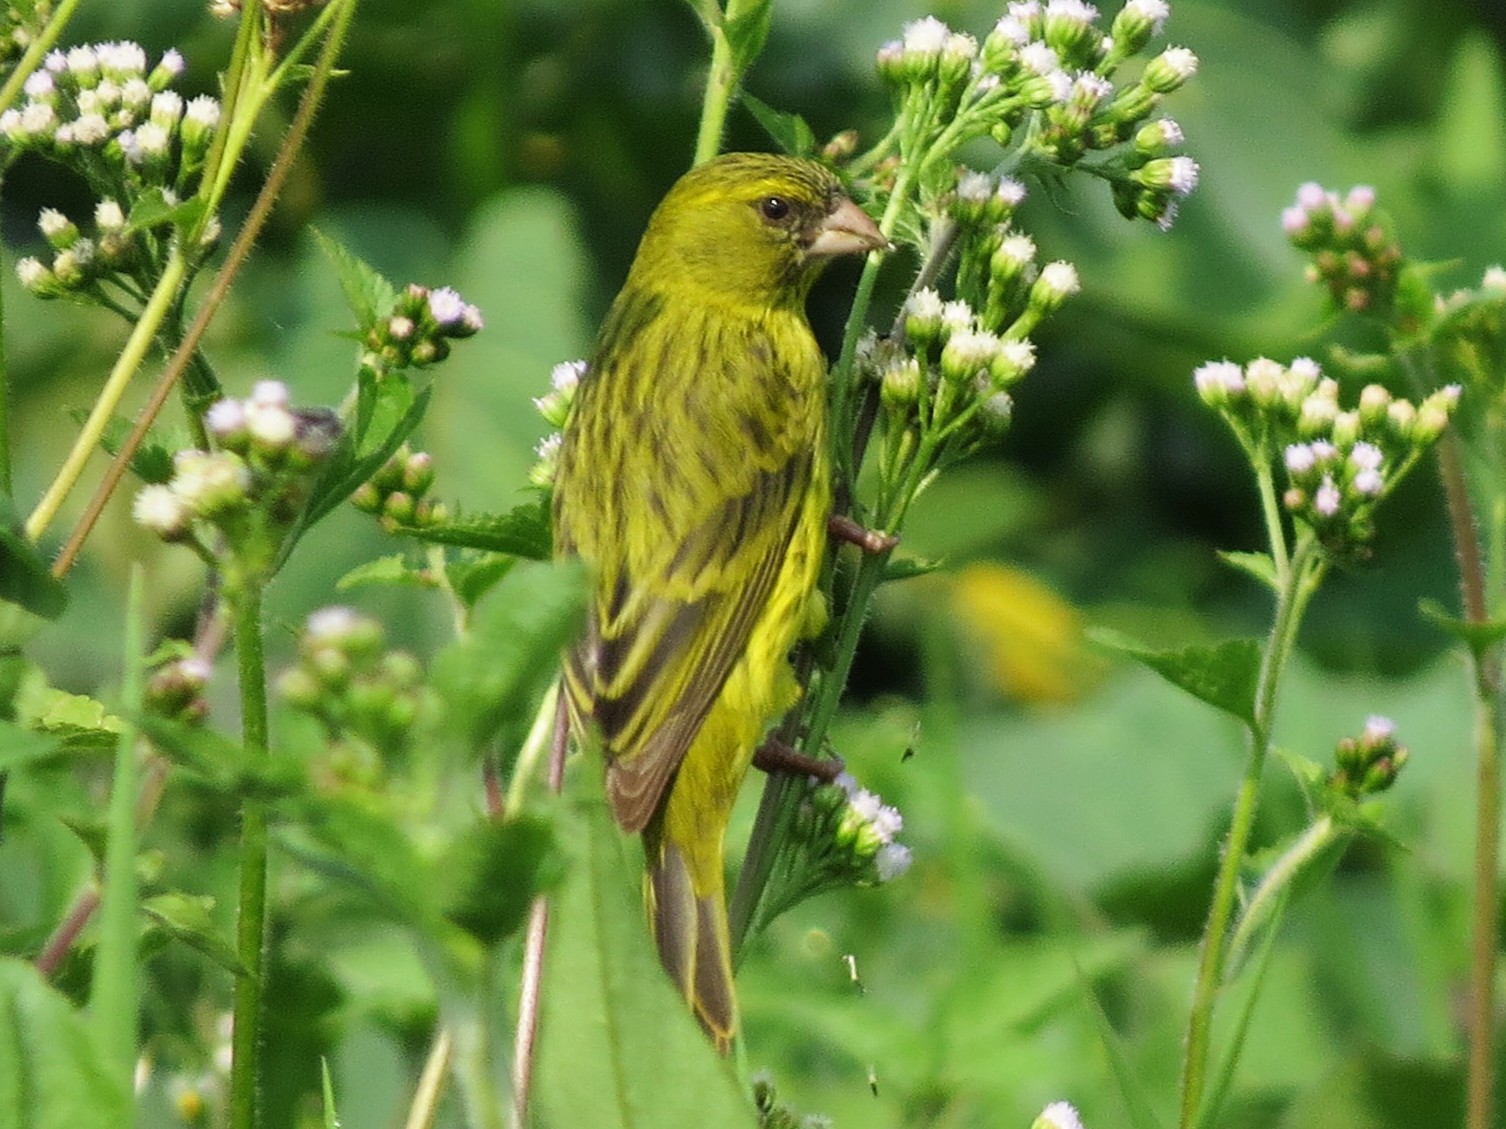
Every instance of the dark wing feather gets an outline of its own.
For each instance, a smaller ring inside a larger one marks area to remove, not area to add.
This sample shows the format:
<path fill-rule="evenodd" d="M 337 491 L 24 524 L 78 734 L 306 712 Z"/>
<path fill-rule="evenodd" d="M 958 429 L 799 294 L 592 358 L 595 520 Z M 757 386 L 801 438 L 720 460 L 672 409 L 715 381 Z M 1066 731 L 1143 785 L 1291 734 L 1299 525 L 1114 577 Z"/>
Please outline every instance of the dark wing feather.
<path fill-rule="evenodd" d="M 576 715 L 596 722 L 609 764 L 609 789 L 618 822 L 629 831 L 642 829 L 714 703 L 773 589 L 811 481 L 810 422 L 822 392 L 820 356 L 805 327 L 793 351 L 779 351 L 763 326 L 721 322 L 700 310 L 678 314 L 665 300 L 638 301 L 626 293 L 610 319 L 562 449 L 555 507 L 556 538 L 565 551 L 578 552 L 595 570 L 597 588 L 585 639 L 567 662 L 566 685 Z"/>

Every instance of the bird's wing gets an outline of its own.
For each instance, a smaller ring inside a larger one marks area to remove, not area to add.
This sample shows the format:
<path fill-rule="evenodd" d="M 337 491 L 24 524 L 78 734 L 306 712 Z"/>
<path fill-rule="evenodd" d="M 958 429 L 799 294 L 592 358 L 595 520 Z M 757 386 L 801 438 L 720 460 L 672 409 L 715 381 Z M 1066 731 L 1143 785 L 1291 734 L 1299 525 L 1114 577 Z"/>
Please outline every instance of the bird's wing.
<path fill-rule="evenodd" d="M 601 364 L 581 389 L 580 414 L 560 463 L 564 489 L 557 485 L 556 525 L 565 550 L 578 552 L 596 571 L 596 590 L 585 639 L 567 663 L 567 683 L 578 712 L 595 718 L 610 765 L 610 789 L 616 820 L 630 832 L 644 827 L 739 657 L 774 587 L 810 487 L 815 459 L 810 397 L 821 395 L 819 354 L 812 343 L 787 351 L 745 326 L 718 326 L 713 318 L 680 318 L 672 336 L 658 331 L 665 321 L 651 316 L 620 349 L 600 348 Z M 817 367 L 817 372 L 791 374 L 784 362 Z"/>

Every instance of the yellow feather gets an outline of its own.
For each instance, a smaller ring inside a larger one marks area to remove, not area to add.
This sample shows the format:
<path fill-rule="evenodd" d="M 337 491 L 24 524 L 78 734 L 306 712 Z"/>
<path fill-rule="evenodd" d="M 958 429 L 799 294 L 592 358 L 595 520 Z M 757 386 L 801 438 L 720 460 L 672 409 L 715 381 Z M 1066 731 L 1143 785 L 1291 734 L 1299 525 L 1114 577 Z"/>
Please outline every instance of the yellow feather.
<path fill-rule="evenodd" d="M 595 577 L 586 636 L 567 658 L 565 684 L 574 726 L 595 725 L 605 755 L 607 788 L 619 824 L 645 835 L 648 899 L 663 963 L 718 1046 L 725 1050 L 737 1028 L 723 875 L 723 839 L 733 803 L 767 722 L 791 704 L 788 654 L 808 616 L 830 503 L 824 428 L 825 366 L 802 309 L 810 284 L 828 256 L 882 246 L 878 230 L 843 194 L 833 174 L 811 161 L 742 153 L 704 164 L 678 181 L 652 217 L 622 292 L 608 315 L 565 430 L 554 497 L 556 551 L 583 557 Z"/>

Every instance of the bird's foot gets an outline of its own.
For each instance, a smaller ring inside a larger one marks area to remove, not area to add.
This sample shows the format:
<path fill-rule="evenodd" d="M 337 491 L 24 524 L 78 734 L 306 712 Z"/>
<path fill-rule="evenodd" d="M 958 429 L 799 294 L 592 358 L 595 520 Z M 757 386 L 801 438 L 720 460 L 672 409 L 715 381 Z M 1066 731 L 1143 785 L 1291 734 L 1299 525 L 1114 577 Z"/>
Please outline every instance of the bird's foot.
<path fill-rule="evenodd" d="M 816 758 L 799 752 L 783 742 L 771 737 L 754 752 L 753 764 L 766 773 L 782 772 L 788 775 L 813 777 L 829 784 L 843 771 L 844 763 L 838 758 Z"/>
<path fill-rule="evenodd" d="M 828 533 L 835 539 L 855 545 L 865 553 L 875 555 L 888 552 L 898 545 L 899 537 L 881 531 L 869 529 L 848 516 L 834 513 L 828 520 Z"/>

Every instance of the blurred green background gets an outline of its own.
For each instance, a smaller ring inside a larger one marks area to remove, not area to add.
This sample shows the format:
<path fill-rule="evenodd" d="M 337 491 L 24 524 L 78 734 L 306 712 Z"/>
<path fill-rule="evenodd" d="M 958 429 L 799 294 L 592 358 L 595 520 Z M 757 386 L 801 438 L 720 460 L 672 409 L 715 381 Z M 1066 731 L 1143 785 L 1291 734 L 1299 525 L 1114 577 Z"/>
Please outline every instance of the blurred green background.
<path fill-rule="evenodd" d="M 1203 179 L 1170 234 L 1120 220 L 1099 185 L 1034 186 L 1022 220 L 1048 258 L 1076 262 L 1084 289 L 1040 337 L 1041 364 L 1019 390 L 1015 425 L 998 452 L 943 481 L 917 511 L 905 551 L 951 562 L 949 577 L 887 590 L 853 685 L 854 707 L 837 742 L 861 779 L 902 806 L 918 865 L 893 888 L 822 899 L 784 920 L 752 951 L 742 976 L 751 1065 L 772 1065 L 783 1097 L 846 1126 L 1023 1126 L 1050 1099 L 1077 1101 L 1091 1129 L 1126 1123 L 1081 983 L 1090 980 L 1160 1111 L 1170 1111 L 1196 938 L 1241 753 L 1237 730 L 1141 671 L 1109 667 L 1082 642 L 1084 624 L 1110 625 L 1162 645 L 1262 632 L 1269 612 L 1263 592 L 1216 560 L 1215 550 L 1260 547 L 1252 479 L 1222 426 L 1192 396 L 1191 370 L 1205 359 L 1318 355 L 1332 339 L 1363 348 L 1364 327 L 1330 323 L 1277 222 L 1301 181 L 1375 185 L 1411 256 L 1446 264 L 1443 285 L 1471 285 L 1506 254 L 1506 10 L 1491 0 L 1174 1 L 1166 39 L 1197 51 L 1202 70 L 1165 108 L 1183 125 Z M 308 227 L 331 233 L 396 281 L 455 286 L 486 315 L 487 329 L 443 367 L 419 445 L 435 454 L 440 496 L 462 509 L 501 510 L 517 503 L 543 424 L 531 407 L 555 362 L 584 355 L 654 203 L 690 160 L 706 49 L 690 7 L 677 1 L 366 0 L 325 108 L 272 226 L 213 332 L 210 355 L 232 393 L 276 376 L 305 404 L 338 401 L 353 372 L 349 314 Z M 1458 1120 L 1471 772 L 1464 665 L 1415 613 L 1420 596 L 1453 604 L 1450 554 L 1437 484 L 1422 472 L 1382 512 L 1374 559 L 1335 577 L 1314 604 L 1278 726 L 1282 746 L 1320 761 L 1372 711 L 1394 715 L 1414 757 L 1389 804 L 1398 845 L 1363 844 L 1289 916 L 1226 1125 L 1418 1126 Z M 402 939 L 313 912 L 282 922 L 278 1109 L 289 1117 L 329 1053 L 346 1125 L 393 1125 L 432 1007 Z M 995 3 L 904 0 L 777 0 L 771 41 L 747 84 L 764 102 L 805 115 L 821 138 L 853 126 L 870 135 L 887 110 L 870 60 L 906 20 L 929 12 L 981 36 L 1001 13 Z M 17 501 L 27 509 L 49 479 L 124 334 L 106 315 L 38 302 L 4 275 L 7 359 L 16 392 Z M 150 545 L 130 524 L 123 494 L 81 562 L 69 612 L 30 648 L 60 686 L 94 694 L 113 683 L 125 569 L 149 560 L 154 623 L 179 636 L 189 631 L 202 579 L 189 553 Z M 335 581 L 358 562 L 396 549 L 353 511 L 297 554 L 268 597 L 274 670 L 309 609 L 352 598 L 380 613 L 397 639 L 428 650 L 449 631 L 439 603 L 407 589 L 336 593 Z M 69 39 L 131 38 L 188 55 L 186 90 L 212 90 L 231 35 L 193 0 L 85 2 Z M 79 189 L 42 164 L 22 161 L 7 179 L 0 217 L 11 261 L 34 245 L 39 207 L 86 208 Z M 38 879 L 0 894 L 11 921 L 35 928 L 60 906 L 75 858 L 60 842 L 36 860 Z M 173 1008 L 217 990 L 205 969 L 178 955 L 158 970 L 162 1032 L 187 1024 Z M 1278 763 L 1261 820 L 1267 841 L 1301 827 L 1301 796 Z M 834 270 L 815 295 L 812 320 L 832 343 L 855 275 Z M 769 148 L 753 120 L 734 111 L 728 147 Z M 167 819 L 224 821 L 227 812 L 168 810 Z M 270 160 L 279 122 L 267 121 L 258 153 Z M 857 956 L 865 992 L 850 984 L 845 953 Z"/>

